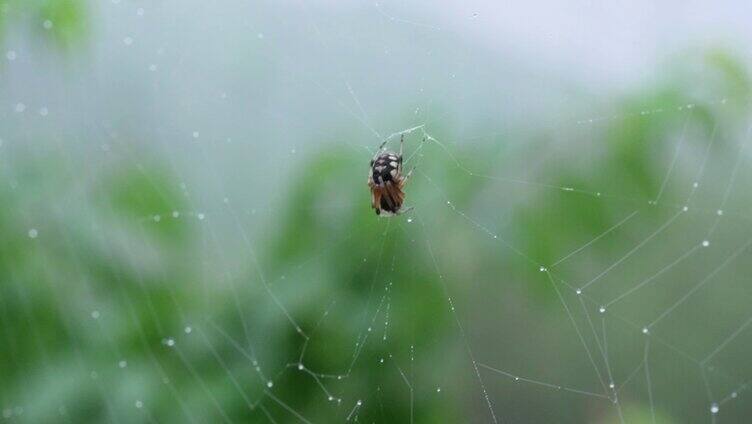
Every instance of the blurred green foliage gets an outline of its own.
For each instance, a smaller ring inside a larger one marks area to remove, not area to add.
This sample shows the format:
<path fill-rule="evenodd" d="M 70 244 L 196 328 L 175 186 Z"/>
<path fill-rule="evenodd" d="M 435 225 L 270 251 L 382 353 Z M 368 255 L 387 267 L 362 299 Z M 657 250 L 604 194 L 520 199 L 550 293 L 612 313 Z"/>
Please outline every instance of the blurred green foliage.
<path fill-rule="evenodd" d="M 68 49 L 84 41 L 88 30 L 88 14 L 87 9 L 89 5 L 86 0 L 0 0 L 0 41 L 4 38 L 9 27 L 21 25 L 30 27 L 33 31 L 51 40 L 61 48 Z"/>

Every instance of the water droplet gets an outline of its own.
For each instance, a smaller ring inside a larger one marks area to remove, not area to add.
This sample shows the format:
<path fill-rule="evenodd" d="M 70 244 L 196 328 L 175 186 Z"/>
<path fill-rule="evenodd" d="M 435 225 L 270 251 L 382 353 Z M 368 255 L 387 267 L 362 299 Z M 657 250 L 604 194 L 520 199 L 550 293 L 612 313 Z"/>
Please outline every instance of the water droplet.
<path fill-rule="evenodd" d="M 689 210 L 688 206 L 685 206 L 681 209 L 685 212 Z"/>
<path fill-rule="evenodd" d="M 192 332 L 192 328 L 190 326 L 186 326 L 184 329 L 185 334 L 190 334 Z"/>
<path fill-rule="evenodd" d="M 723 211 L 722 209 L 718 209 L 716 212 L 718 216 L 722 216 L 723 215 Z"/>
<path fill-rule="evenodd" d="M 298 369 L 298 370 L 302 370 L 304 369 L 304 365 L 301 363 L 297 365 Z"/>
<path fill-rule="evenodd" d="M 133 41 L 133 38 L 130 37 L 126 37 L 123 39 L 123 43 L 127 46 L 128 46 L 132 45 Z"/>
<path fill-rule="evenodd" d="M 156 222 L 160 222 L 161 220 L 161 216 L 157 214 L 153 216 L 153 220 Z"/>
<path fill-rule="evenodd" d="M 717 403 L 713 403 L 710 408 L 710 410 L 712 414 L 717 414 L 719 411 L 719 406 Z"/>
<path fill-rule="evenodd" d="M 49 30 L 53 28 L 53 23 L 52 21 L 48 19 L 43 22 L 43 27 L 45 30 Z"/>
<path fill-rule="evenodd" d="M 173 347 L 175 344 L 175 340 L 171 338 L 168 338 L 165 343 L 168 347 Z"/>
<path fill-rule="evenodd" d="M 582 294 L 582 290 L 578 288 L 577 290 L 576 288 L 576 294 L 578 295 Z"/>
<path fill-rule="evenodd" d="M 437 387 L 436 392 L 441 392 L 441 388 L 439 387 Z"/>
<path fill-rule="evenodd" d="M 329 394 L 328 399 L 329 401 L 333 401 L 334 399 L 334 397 L 330 395 Z"/>
<path fill-rule="evenodd" d="M 615 385 L 612 381 L 609 385 L 609 388 L 614 389 L 615 387 Z"/>
<path fill-rule="evenodd" d="M 732 392 L 731 395 L 732 398 L 737 398 L 738 395 L 737 392 Z"/>
<path fill-rule="evenodd" d="M 10 61 L 14 61 L 17 57 L 17 55 L 15 51 L 13 50 L 9 50 L 6 54 L 6 58 Z"/>
<path fill-rule="evenodd" d="M 100 316 L 100 312 L 97 310 L 95 310 L 91 312 L 91 315 L 92 319 L 98 319 Z"/>
<path fill-rule="evenodd" d="M 174 218 L 178 218 L 180 215 L 181 214 L 177 211 L 173 211 L 172 213 L 172 217 Z"/>
<path fill-rule="evenodd" d="M 41 107 L 39 110 L 39 114 L 44 117 L 48 116 L 49 112 L 48 108 L 46 107 Z"/>
<path fill-rule="evenodd" d="M 274 384 L 271 380 L 266 383 L 266 384 L 268 388 L 272 388 Z"/>
<path fill-rule="evenodd" d="M 194 131 L 192 134 L 193 138 L 198 138 L 200 134 L 198 131 Z"/>
<path fill-rule="evenodd" d="M 206 216 L 202 213 L 198 213 L 197 216 L 199 220 L 203 220 L 205 217 Z"/>
<path fill-rule="evenodd" d="M 25 111 L 26 107 L 27 106 L 23 103 L 20 102 L 15 105 L 15 111 L 19 113 L 21 113 Z"/>
<path fill-rule="evenodd" d="M 642 333 L 647 335 L 648 333 L 649 335 L 649 329 L 647 327 L 643 327 L 642 332 Z"/>
<path fill-rule="evenodd" d="M 708 240 L 704 240 L 703 242 L 702 240 L 702 246 L 704 247 L 708 247 L 710 243 Z"/>
<path fill-rule="evenodd" d="M 694 182 L 693 184 L 693 188 L 697 188 L 699 185 L 699 183 L 698 182 Z"/>
<path fill-rule="evenodd" d="M 34 239 L 38 237 L 38 230 L 34 228 L 32 228 L 28 230 L 28 237 Z"/>
<path fill-rule="evenodd" d="M 412 218 L 408 218 L 407 221 L 409 223 L 413 222 L 412 221 Z"/>
<path fill-rule="evenodd" d="M 599 312 L 601 313 L 605 313 L 606 309 L 604 306 L 602 306 L 599 308 Z"/>
<path fill-rule="evenodd" d="M 123 360 L 122 360 L 118 362 L 119 369 L 120 368 L 126 368 L 127 366 L 127 361 Z"/>
<path fill-rule="evenodd" d="M 541 266 L 539 269 L 540 272 L 546 272 L 547 269 L 545 267 Z"/>
<path fill-rule="evenodd" d="M 362 400 L 359 400 L 355 403 L 359 406 L 363 405 L 362 404 Z"/>
<path fill-rule="evenodd" d="M 143 406 L 143 402 L 139 400 L 135 401 L 135 407 L 139 409 L 141 409 Z"/>

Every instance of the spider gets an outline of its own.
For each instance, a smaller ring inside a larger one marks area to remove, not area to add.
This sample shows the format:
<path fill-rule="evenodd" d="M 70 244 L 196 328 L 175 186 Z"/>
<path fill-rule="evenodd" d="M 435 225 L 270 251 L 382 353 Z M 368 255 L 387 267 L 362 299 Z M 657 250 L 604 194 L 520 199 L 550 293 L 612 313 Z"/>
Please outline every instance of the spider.
<path fill-rule="evenodd" d="M 371 205 L 377 215 L 396 216 L 410 211 L 412 207 L 403 208 L 403 203 L 405 196 L 403 189 L 412 174 L 414 168 L 409 171 L 407 175 L 402 175 L 404 134 L 400 137 L 400 148 L 398 154 L 385 149 L 388 139 L 383 142 L 370 162 L 370 169 L 368 177 L 368 185 L 371 191 L 372 197 Z"/>

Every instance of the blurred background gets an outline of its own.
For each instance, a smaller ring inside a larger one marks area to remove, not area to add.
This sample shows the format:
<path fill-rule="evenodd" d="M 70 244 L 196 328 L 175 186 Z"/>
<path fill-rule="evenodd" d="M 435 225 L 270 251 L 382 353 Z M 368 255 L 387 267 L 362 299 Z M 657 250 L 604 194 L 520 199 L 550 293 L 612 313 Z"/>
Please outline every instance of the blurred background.
<path fill-rule="evenodd" d="M 750 152 L 750 5 L 740 2 L 526 3 L 513 5 L 488 2 L 290 2 L 138 0 L 0 0 L 0 421 L 24 423 L 250 422 L 255 423 L 632 423 L 747 422 L 752 414 L 752 333 Z M 395 151 L 404 135 L 406 165 L 417 169 L 406 190 L 411 213 L 381 219 L 372 212 L 366 180 L 368 163 L 382 140 Z"/>

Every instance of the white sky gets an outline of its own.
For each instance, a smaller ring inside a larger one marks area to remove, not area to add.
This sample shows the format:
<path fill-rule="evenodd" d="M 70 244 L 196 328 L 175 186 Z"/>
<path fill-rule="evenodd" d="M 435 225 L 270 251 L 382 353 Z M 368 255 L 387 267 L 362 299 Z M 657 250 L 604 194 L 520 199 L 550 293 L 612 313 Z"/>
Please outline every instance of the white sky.
<path fill-rule="evenodd" d="M 752 39 L 752 3 L 741 1 L 595 1 L 581 0 L 562 2 L 532 0 L 521 2 L 504 2 L 469 0 L 461 2 L 445 2 L 440 6 L 420 8 L 417 12 L 423 11 L 432 25 L 449 28 L 487 48 L 498 50 L 516 50 L 532 61 L 546 64 L 560 70 L 568 70 L 573 76 L 614 82 L 631 80 L 649 75 L 661 58 L 691 46 L 717 44 L 744 49 Z M 385 11 L 398 3 L 381 1 Z M 405 18 L 421 22 L 420 13 Z"/>

